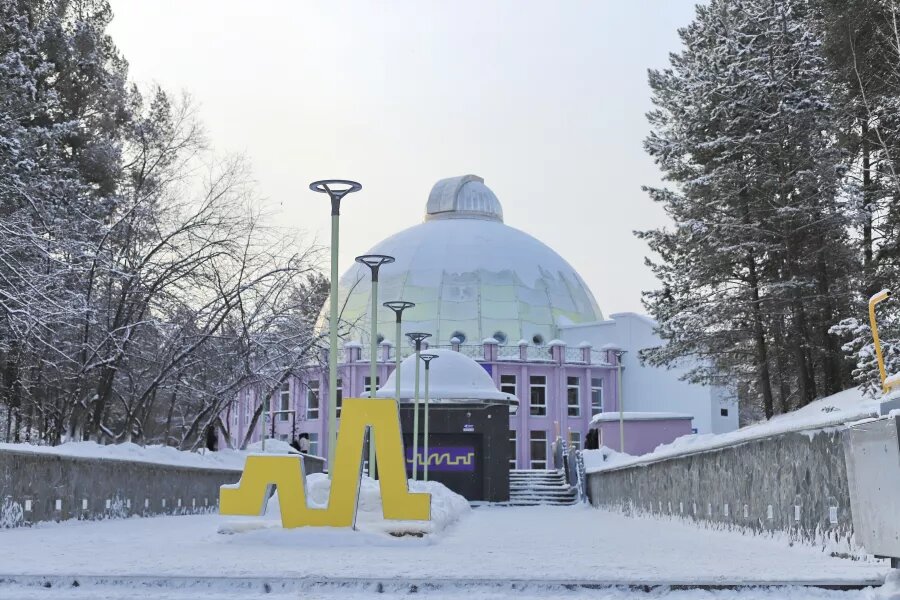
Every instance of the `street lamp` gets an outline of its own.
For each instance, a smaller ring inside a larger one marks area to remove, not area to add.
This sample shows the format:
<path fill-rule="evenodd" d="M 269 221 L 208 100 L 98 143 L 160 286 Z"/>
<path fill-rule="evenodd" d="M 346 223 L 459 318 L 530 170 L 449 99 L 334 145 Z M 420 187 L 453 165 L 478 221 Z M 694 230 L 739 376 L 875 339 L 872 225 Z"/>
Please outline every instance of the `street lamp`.
<path fill-rule="evenodd" d="M 429 384 L 430 362 L 440 356 L 433 354 L 421 354 L 420 357 L 425 364 L 425 392 L 424 427 L 424 441 L 423 445 L 424 455 L 424 471 L 423 480 L 428 482 L 429 452 Z"/>
<path fill-rule="evenodd" d="M 377 302 L 379 271 L 381 266 L 395 262 L 395 258 L 391 256 L 374 254 L 357 256 L 354 261 L 369 267 L 371 274 L 371 303 L 370 326 L 370 399 L 375 397 L 377 374 L 377 347 L 378 343 L 377 336 Z M 375 478 L 375 450 L 370 428 L 369 441 L 369 476 Z"/>
<path fill-rule="evenodd" d="M 336 444 L 337 426 L 337 345 L 338 323 L 338 276 L 339 225 L 340 207 L 341 201 L 347 194 L 359 191 L 363 188 L 359 183 L 348 180 L 331 179 L 312 182 L 309 186 L 310 190 L 329 195 L 331 202 L 331 265 L 330 288 L 329 337 L 329 353 L 328 357 L 329 381 L 328 434 L 328 463 L 329 479 L 333 471 L 333 461 Z"/>
<path fill-rule="evenodd" d="M 619 418 L 620 448 L 620 452 L 625 453 L 624 432 L 624 397 L 622 391 L 622 357 L 628 351 L 620 350 L 613 350 L 617 360 L 617 385 L 616 387 L 618 396 Z"/>
<path fill-rule="evenodd" d="M 397 402 L 400 402 L 401 387 L 400 378 L 401 356 L 400 350 L 402 333 L 401 330 L 402 314 L 404 310 L 414 307 L 414 303 L 406 301 L 390 301 L 383 303 L 383 306 L 394 311 L 396 318 L 396 331 L 395 370 L 394 374 L 395 378 L 395 393 Z"/>
<path fill-rule="evenodd" d="M 419 362 L 421 354 L 422 343 L 426 338 L 431 337 L 431 334 L 419 332 L 413 332 L 405 334 L 415 345 L 415 376 L 414 391 L 413 424 L 413 454 L 412 477 L 414 481 L 417 480 L 418 452 L 418 417 L 419 395 L 419 375 L 420 371 Z"/>

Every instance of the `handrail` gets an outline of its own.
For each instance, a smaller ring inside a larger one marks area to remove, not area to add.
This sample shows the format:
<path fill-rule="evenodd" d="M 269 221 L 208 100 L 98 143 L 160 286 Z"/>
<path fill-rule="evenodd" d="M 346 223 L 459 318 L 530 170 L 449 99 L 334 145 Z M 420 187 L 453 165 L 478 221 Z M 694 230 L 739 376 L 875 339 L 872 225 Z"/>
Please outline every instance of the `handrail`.
<path fill-rule="evenodd" d="M 900 386 L 900 379 L 891 378 L 892 380 L 888 381 L 880 339 L 878 333 L 877 322 L 875 314 L 875 308 L 877 304 L 889 298 L 892 292 L 885 289 L 872 296 L 869 301 L 869 312 L 870 322 L 879 370 L 883 393 L 886 394 L 894 387 Z"/>

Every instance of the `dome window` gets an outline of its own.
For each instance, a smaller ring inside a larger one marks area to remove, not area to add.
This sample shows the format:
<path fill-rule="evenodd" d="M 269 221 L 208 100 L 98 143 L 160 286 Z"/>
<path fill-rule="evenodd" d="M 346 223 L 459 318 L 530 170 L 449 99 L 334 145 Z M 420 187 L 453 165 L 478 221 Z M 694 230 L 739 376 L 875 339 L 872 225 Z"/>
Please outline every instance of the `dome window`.
<path fill-rule="evenodd" d="M 455 338 L 457 339 L 459 344 L 464 344 L 466 340 L 466 334 L 460 331 L 454 331 L 451 335 L 451 341 L 454 337 Z"/>
<path fill-rule="evenodd" d="M 535 334 L 532 339 L 532 341 L 536 346 L 540 346 L 544 344 L 544 337 L 540 334 Z"/>
<path fill-rule="evenodd" d="M 500 345 L 506 344 L 507 340 L 507 334 L 502 331 L 496 331 L 492 337 L 497 340 Z"/>

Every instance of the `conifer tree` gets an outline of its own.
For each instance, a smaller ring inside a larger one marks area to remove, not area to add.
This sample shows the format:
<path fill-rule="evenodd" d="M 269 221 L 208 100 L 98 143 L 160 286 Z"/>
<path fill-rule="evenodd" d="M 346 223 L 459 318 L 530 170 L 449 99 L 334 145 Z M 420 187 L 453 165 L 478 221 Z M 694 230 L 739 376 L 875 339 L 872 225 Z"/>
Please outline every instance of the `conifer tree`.
<path fill-rule="evenodd" d="M 843 150 L 836 144 L 830 76 L 806 1 L 716 0 L 698 8 L 695 21 L 680 32 L 684 49 L 671 57 L 671 68 L 649 73 L 655 108 L 649 115 L 652 132 L 645 145 L 673 186 L 648 191 L 673 219 L 673 227 L 638 233 L 659 257 L 650 263 L 662 286 L 645 294 L 645 306 L 659 322 L 659 332 L 668 344 L 644 354 L 652 364 L 672 364 L 687 356 L 701 359 L 689 376 L 698 381 L 728 381 L 746 392 L 750 409 L 758 407 L 766 417 L 807 404 L 818 396 L 839 391 L 848 383 L 849 373 L 836 340 L 828 332 L 832 324 L 848 314 L 852 302 L 850 277 L 855 268 L 855 256 L 848 242 L 848 217 L 840 202 L 839 187 L 845 170 Z"/>

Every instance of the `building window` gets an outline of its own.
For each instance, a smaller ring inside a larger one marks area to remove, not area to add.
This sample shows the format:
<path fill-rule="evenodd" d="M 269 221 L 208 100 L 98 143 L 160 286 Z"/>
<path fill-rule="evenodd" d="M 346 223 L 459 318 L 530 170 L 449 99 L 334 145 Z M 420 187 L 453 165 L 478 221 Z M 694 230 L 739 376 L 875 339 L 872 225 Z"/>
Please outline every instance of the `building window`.
<path fill-rule="evenodd" d="M 580 417 L 580 377 L 567 377 L 567 397 L 568 417 Z"/>
<path fill-rule="evenodd" d="M 603 412 L 603 390 L 602 386 L 603 380 L 600 378 L 591 378 L 591 406 L 592 416 Z"/>
<path fill-rule="evenodd" d="M 280 394 L 279 421 L 289 421 L 289 416 L 288 412 L 290 409 L 290 386 L 289 382 L 286 382 L 281 385 Z"/>
<path fill-rule="evenodd" d="M 536 346 L 542 346 L 544 343 L 544 339 L 542 335 L 540 334 L 535 334 L 532 339 L 533 344 Z"/>
<path fill-rule="evenodd" d="M 342 379 L 338 378 L 336 381 L 336 418 L 340 418 L 341 414 L 342 402 Z"/>
<path fill-rule="evenodd" d="M 724 408 L 720 409 L 720 415 L 723 417 L 727 417 L 728 415 L 728 410 L 727 408 Z"/>
<path fill-rule="evenodd" d="M 245 398 L 244 408 L 245 410 L 245 423 L 249 423 L 250 417 L 251 419 L 253 400 L 252 393 L 248 391 Z"/>
<path fill-rule="evenodd" d="M 289 437 L 288 434 L 279 434 L 278 436 L 278 440 L 287 442 Z"/>
<path fill-rule="evenodd" d="M 318 456 L 319 437 L 318 433 L 309 433 L 309 440 L 310 444 L 308 453 L 312 455 Z"/>
<path fill-rule="evenodd" d="M 502 331 L 496 331 L 492 337 L 501 345 L 505 345 L 508 339 L 508 337 L 506 333 Z"/>
<path fill-rule="evenodd" d="M 307 420 L 314 420 L 319 418 L 320 397 L 319 393 L 320 385 L 318 380 L 313 380 L 308 382 L 306 397 L 306 416 Z"/>
<path fill-rule="evenodd" d="M 530 416 L 546 416 L 546 376 L 530 376 Z"/>
<path fill-rule="evenodd" d="M 370 392 L 371 383 L 371 379 L 368 375 L 364 379 L 364 386 L 366 392 Z M 380 377 L 376 376 L 375 385 L 375 390 L 377 391 L 380 385 Z"/>
<path fill-rule="evenodd" d="M 516 396 L 517 392 L 517 379 L 516 375 L 501 375 L 500 380 L 500 391 L 503 393 L 508 394 L 512 396 Z"/>
<path fill-rule="evenodd" d="M 458 331 L 454 331 L 450 337 L 452 343 L 453 338 L 457 339 L 459 344 L 464 344 L 467 338 L 465 333 Z"/>
<path fill-rule="evenodd" d="M 530 434 L 530 453 L 531 457 L 530 464 L 531 469 L 547 469 L 547 435 L 546 431 L 532 431 Z"/>
<path fill-rule="evenodd" d="M 517 459 L 517 435 L 516 430 L 510 430 L 509 433 L 510 450 L 509 469 L 516 469 Z"/>
<path fill-rule="evenodd" d="M 569 434 L 570 444 L 570 448 L 574 450 L 581 450 L 581 432 L 570 431 Z"/>

